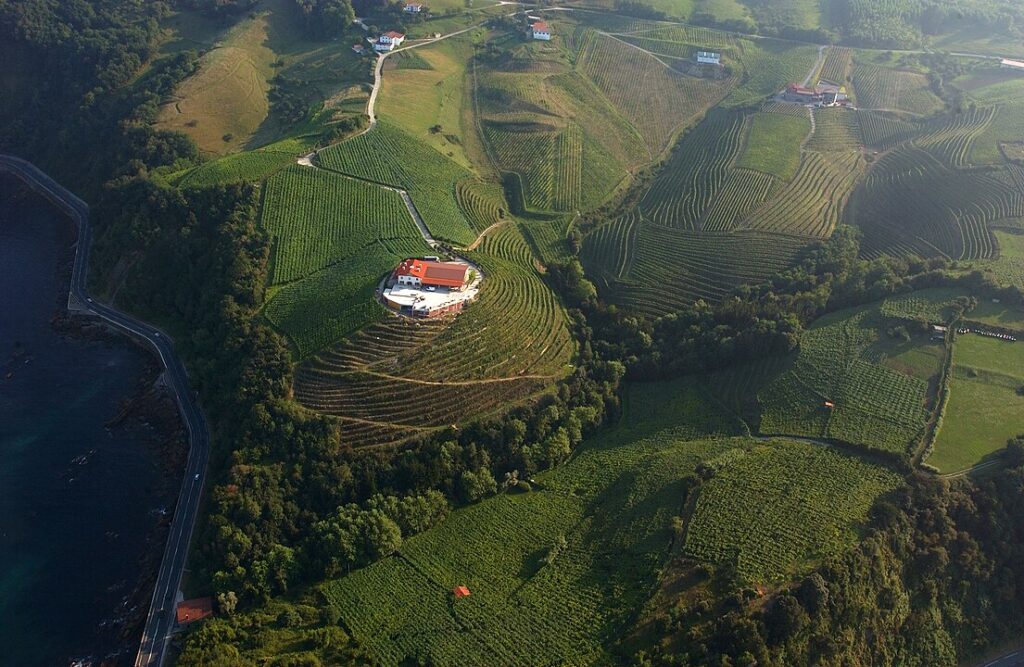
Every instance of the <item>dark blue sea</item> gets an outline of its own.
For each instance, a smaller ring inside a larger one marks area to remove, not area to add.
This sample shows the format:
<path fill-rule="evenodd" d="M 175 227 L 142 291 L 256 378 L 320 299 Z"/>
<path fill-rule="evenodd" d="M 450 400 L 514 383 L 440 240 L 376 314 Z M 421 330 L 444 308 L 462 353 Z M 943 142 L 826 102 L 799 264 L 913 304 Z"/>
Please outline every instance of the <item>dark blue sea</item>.
<path fill-rule="evenodd" d="M 0 175 L 0 664 L 26 666 L 68 665 L 70 660 L 92 655 L 94 664 L 129 665 L 137 648 L 138 618 L 164 537 L 161 512 L 173 503 L 176 482 L 169 473 L 170 465 L 157 444 L 162 436 L 141 417 L 105 426 L 151 384 L 157 372 L 148 354 L 123 338 L 92 327 L 54 325 L 67 301 L 69 266 L 75 235 L 73 224 L 43 200 L 22 191 L 15 181 Z"/>

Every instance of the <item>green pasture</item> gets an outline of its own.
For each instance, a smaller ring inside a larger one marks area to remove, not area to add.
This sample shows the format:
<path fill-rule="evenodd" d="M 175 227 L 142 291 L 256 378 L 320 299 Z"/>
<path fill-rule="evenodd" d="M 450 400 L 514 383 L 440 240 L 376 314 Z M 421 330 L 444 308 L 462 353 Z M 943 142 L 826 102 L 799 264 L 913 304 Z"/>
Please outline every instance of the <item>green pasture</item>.
<path fill-rule="evenodd" d="M 800 148 L 810 131 L 810 123 L 808 119 L 788 115 L 758 112 L 752 115 L 744 148 L 735 166 L 747 168 L 774 176 L 786 181 L 791 180 L 799 167 L 801 156 Z"/>

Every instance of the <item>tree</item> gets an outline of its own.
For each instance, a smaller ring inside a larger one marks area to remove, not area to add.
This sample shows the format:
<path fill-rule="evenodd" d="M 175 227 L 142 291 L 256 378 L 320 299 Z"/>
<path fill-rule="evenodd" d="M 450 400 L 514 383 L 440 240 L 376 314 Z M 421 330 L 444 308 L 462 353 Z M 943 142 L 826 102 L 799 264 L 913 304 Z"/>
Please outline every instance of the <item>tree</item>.
<path fill-rule="evenodd" d="M 379 510 L 372 510 L 366 513 L 363 526 L 363 536 L 366 556 L 369 561 L 377 560 L 394 553 L 400 548 L 402 541 L 402 534 L 398 525 Z"/>
<path fill-rule="evenodd" d="M 462 497 L 466 502 L 471 503 L 478 501 L 497 492 L 497 484 L 492 474 L 486 469 L 482 469 L 478 472 L 466 471 L 462 473 L 460 480 L 460 493 Z"/>
<path fill-rule="evenodd" d="M 237 608 L 238 600 L 236 593 L 233 591 L 225 591 L 227 592 L 218 593 L 216 598 L 219 611 L 224 614 L 229 616 L 233 614 Z"/>

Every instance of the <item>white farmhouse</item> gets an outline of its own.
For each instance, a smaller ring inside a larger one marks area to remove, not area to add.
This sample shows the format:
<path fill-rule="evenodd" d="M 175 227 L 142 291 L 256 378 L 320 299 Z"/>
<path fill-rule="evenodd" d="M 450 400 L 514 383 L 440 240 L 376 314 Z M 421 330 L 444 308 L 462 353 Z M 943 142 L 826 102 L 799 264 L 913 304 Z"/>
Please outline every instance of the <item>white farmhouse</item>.
<path fill-rule="evenodd" d="M 396 31 L 389 31 L 379 36 L 373 44 L 375 50 L 379 52 L 387 52 L 391 51 L 402 43 L 405 39 L 405 35 Z"/>
<path fill-rule="evenodd" d="M 536 40 L 550 41 L 552 36 L 551 30 L 547 24 L 542 21 L 531 24 L 530 31 L 531 37 Z"/>
<path fill-rule="evenodd" d="M 425 5 L 418 3 L 408 3 L 403 6 L 403 12 L 416 14 L 422 13 L 425 9 Z"/>

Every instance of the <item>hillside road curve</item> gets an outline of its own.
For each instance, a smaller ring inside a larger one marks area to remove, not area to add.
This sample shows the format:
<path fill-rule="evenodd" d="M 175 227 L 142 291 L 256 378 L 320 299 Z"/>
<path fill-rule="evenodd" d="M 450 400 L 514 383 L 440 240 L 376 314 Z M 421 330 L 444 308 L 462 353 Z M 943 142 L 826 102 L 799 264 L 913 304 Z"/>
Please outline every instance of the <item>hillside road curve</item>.
<path fill-rule="evenodd" d="M 48 199 L 72 218 L 78 227 L 78 237 L 69 293 L 68 310 L 82 315 L 98 317 L 114 327 L 146 343 L 156 351 L 165 369 L 164 381 L 176 400 L 189 436 L 190 448 L 181 490 L 177 502 L 135 665 L 139 667 L 160 667 L 164 661 L 168 640 L 175 623 L 174 607 L 184 568 L 207 470 L 210 438 L 206 420 L 189 388 L 186 370 L 173 350 L 173 342 L 164 332 L 92 299 L 85 288 L 90 242 L 87 205 L 29 162 L 13 156 L 0 154 L 0 170 L 19 178 L 30 188 Z"/>

